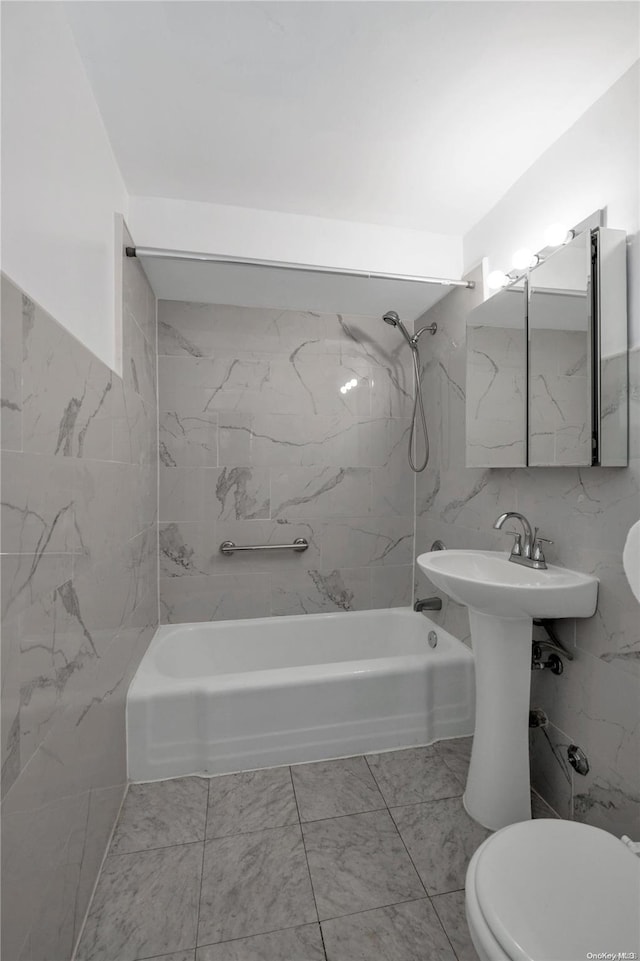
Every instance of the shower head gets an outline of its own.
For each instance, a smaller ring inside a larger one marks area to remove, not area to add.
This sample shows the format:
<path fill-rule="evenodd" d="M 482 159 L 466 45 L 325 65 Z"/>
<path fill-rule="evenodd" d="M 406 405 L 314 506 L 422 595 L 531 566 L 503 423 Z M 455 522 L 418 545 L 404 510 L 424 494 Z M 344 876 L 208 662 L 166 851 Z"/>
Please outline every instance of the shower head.
<path fill-rule="evenodd" d="M 383 316 L 383 321 L 391 326 L 397 327 L 401 332 L 407 342 L 412 349 L 415 349 L 415 345 L 412 340 L 402 321 L 401 321 L 397 312 L 389 309 Z"/>
<path fill-rule="evenodd" d="M 425 331 L 429 331 L 432 335 L 435 334 L 438 328 L 435 322 L 429 325 L 423 327 L 415 333 L 413 337 L 410 336 L 396 311 L 390 310 L 385 313 L 382 318 L 384 322 L 391 326 L 398 327 L 411 348 L 416 351 L 419 338 Z"/>

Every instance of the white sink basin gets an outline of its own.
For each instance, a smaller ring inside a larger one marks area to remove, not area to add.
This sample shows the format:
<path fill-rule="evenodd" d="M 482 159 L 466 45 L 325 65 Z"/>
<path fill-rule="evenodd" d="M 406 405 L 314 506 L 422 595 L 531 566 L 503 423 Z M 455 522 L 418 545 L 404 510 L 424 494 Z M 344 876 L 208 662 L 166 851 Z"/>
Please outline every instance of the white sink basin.
<path fill-rule="evenodd" d="M 476 721 L 470 767 L 463 801 L 467 812 L 485 827 L 494 830 L 531 817 L 529 773 L 528 726 L 533 618 L 589 617 L 596 612 L 598 581 L 592 576 L 554 566 L 539 571 L 509 561 L 507 553 L 467 550 L 447 550 L 422 554 L 417 559 L 418 566 L 435 586 L 468 608 L 472 642 L 475 658 L 476 697 Z"/>
<path fill-rule="evenodd" d="M 448 550 L 427 553 L 418 557 L 417 563 L 435 585 L 455 600 L 477 611 L 501 617 L 559 618 L 566 617 L 591 617 L 596 610 L 598 580 L 590 575 L 551 565 L 545 570 L 536 570 L 508 561 L 508 554 L 492 551 L 462 550 Z"/>

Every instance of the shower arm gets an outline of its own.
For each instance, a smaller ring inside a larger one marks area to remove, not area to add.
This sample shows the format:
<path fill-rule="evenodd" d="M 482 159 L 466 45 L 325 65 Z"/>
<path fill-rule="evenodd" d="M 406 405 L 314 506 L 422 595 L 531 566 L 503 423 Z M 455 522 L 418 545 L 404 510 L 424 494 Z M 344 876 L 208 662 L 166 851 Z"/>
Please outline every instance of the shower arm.
<path fill-rule="evenodd" d="M 422 334 L 427 331 L 433 335 L 438 331 L 437 323 L 434 323 L 424 326 L 417 331 L 411 339 L 413 345 L 416 346 L 419 339 Z"/>

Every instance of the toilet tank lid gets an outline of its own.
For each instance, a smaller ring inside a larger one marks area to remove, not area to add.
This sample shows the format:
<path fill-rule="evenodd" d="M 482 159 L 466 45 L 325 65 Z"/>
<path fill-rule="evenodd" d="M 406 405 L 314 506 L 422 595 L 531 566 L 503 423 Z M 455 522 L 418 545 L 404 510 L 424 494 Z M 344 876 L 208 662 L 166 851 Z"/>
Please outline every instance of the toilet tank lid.
<path fill-rule="evenodd" d="M 583 961 L 590 957 L 640 952 L 640 860 L 619 840 L 604 830 L 569 821 L 541 819 L 512 825 L 497 832 L 485 846 L 479 858 L 475 873 L 475 890 L 480 908 L 493 935 L 509 958 L 515 961 Z"/>

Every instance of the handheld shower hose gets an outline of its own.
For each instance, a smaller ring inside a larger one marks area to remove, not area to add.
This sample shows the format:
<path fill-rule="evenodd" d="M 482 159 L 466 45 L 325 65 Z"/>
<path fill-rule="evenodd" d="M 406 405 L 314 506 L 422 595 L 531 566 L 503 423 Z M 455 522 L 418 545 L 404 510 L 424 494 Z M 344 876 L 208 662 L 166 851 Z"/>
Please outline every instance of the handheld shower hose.
<path fill-rule="evenodd" d="M 408 459 L 411 470 L 416 473 L 422 472 L 428 464 L 430 451 L 428 434 L 420 378 L 418 341 L 423 332 L 428 331 L 432 334 L 436 333 L 437 327 L 435 323 L 422 328 L 411 337 L 395 311 L 388 311 L 383 315 L 383 319 L 386 323 L 399 329 L 412 351 L 414 378 L 414 398 L 411 425 L 408 446 Z M 416 430 L 416 422 L 419 409 L 425 450 L 423 458 L 418 465 L 414 459 L 414 441 Z"/>

